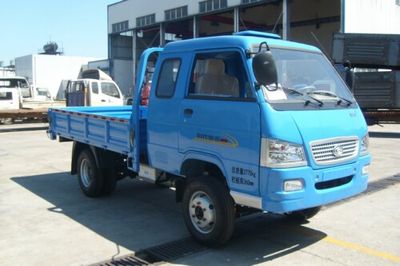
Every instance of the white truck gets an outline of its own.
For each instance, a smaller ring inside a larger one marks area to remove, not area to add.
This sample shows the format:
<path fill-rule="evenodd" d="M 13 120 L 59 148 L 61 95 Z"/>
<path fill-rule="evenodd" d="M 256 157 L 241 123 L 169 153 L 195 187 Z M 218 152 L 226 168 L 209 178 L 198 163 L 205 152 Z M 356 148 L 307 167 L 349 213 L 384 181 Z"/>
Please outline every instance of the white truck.
<path fill-rule="evenodd" d="M 90 69 L 82 72 L 77 80 L 69 80 L 67 84 L 66 93 L 66 100 L 67 106 L 119 106 L 124 105 L 124 98 L 117 84 L 105 73 L 97 69 Z"/>
<path fill-rule="evenodd" d="M 65 105 L 63 102 L 56 102 L 51 99 L 49 91 L 47 89 L 37 88 L 33 88 L 33 86 L 29 84 L 27 78 L 20 76 L 14 77 L 0 77 L 0 124 L 10 124 L 17 120 L 28 120 L 26 119 L 44 120 L 48 118 L 46 112 L 48 107 L 52 106 Z"/>
<path fill-rule="evenodd" d="M 32 98 L 33 93 L 32 88 L 29 84 L 25 77 L 0 77 L 0 110 L 19 109 L 22 107 L 22 103 L 24 98 Z"/>

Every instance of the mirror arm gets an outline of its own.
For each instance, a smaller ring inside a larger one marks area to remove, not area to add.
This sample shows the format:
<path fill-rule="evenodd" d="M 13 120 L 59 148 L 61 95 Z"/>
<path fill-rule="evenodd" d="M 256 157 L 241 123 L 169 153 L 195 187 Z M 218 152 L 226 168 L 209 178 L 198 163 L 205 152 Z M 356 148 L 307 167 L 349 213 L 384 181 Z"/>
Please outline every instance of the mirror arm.
<path fill-rule="evenodd" d="M 268 52 L 269 50 L 270 52 L 270 48 L 266 41 L 260 43 L 258 52 L 261 52 L 263 44 L 264 46 L 265 44 L 265 46 Z"/>

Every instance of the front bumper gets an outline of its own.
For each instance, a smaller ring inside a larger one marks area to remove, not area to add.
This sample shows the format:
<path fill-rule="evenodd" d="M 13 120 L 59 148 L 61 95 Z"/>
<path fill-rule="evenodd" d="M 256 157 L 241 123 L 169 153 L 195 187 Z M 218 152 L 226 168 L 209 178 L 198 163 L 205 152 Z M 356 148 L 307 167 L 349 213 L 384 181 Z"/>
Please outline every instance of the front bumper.
<path fill-rule="evenodd" d="M 358 158 L 356 162 L 344 165 L 315 170 L 308 166 L 295 168 L 278 169 L 262 168 L 260 174 L 261 205 L 263 210 L 276 213 L 282 213 L 324 205 L 350 197 L 359 194 L 367 188 L 368 178 L 368 173 L 363 173 L 363 169 L 370 164 L 371 158 L 369 154 Z M 289 192 L 284 191 L 284 182 L 288 180 L 298 180 L 299 178 L 303 184 L 303 189 L 297 191 Z"/>

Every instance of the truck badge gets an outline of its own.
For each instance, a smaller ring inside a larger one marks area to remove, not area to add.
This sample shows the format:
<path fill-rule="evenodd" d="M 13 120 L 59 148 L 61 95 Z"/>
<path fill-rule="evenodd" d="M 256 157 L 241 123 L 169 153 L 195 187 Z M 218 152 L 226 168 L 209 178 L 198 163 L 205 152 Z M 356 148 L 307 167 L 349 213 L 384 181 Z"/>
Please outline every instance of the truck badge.
<path fill-rule="evenodd" d="M 337 146 L 334 147 L 332 151 L 333 155 L 337 158 L 343 156 L 344 151 L 342 146 L 337 145 Z"/>

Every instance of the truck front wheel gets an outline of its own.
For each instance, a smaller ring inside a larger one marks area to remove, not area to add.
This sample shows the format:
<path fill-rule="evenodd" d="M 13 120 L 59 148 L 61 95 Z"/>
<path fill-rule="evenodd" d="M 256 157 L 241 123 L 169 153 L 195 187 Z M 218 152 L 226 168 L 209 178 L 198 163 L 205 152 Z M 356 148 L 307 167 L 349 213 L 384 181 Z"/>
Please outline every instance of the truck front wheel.
<path fill-rule="evenodd" d="M 219 181 L 214 178 L 207 176 L 206 176 L 189 181 L 185 189 L 182 202 L 183 212 L 185 224 L 195 240 L 205 245 L 214 247 L 219 246 L 227 242 L 231 237 L 234 231 L 235 215 L 234 202 L 229 193 L 227 188 Z"/>
<path fill-rule="evenodd" d="M 84 194 L 90 197 L 98 197 L 102 195 L 103 183 L 103 178 L 102 174 L 100 170 L 97 166 L 94 157 L 92 153 L 89 149 L 85 149 L 81 151 L 78 157 L 77 163 L 78 173 L 78 179 L 80 187 Z"/>

